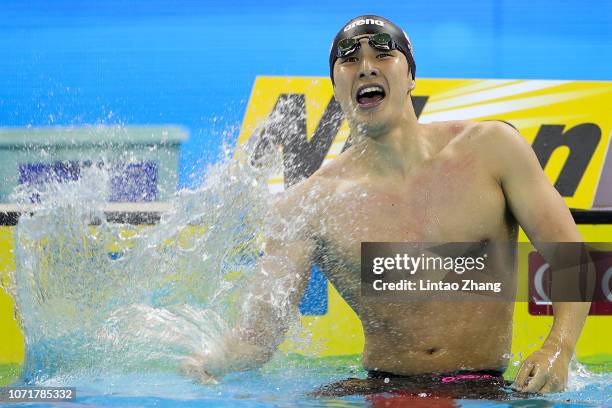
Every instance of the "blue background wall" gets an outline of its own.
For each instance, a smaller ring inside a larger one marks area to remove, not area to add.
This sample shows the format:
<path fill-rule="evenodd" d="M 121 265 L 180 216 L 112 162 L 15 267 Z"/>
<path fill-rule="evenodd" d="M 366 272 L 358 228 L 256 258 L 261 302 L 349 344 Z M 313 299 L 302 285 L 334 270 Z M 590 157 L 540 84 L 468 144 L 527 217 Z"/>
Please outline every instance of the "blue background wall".
<path fill-rule="evenodd" d="M 191 137 L 181 150 L 180 185 L 192 186 L 201 175 L 203 166 L 217 159 L 221 140 L 233 143 L 236 139 L 254 78 L 258 75 L 328 75 L 327 55 L 331 39 L 349 18 L 359 14 L 372 13 L 387 16 L 405 28 L 414 42 L 418 76 L 461 78 L 527 78 L 612 80 L 612 2 L 604 0 L 580 1 L 487 0 L 468 2 L 444 1 L 278 1 L 140 1 L 8 1 L 0 2 L 0 126 L 30 126 L 108 124 L 178 124 L 188 127 Z"/>

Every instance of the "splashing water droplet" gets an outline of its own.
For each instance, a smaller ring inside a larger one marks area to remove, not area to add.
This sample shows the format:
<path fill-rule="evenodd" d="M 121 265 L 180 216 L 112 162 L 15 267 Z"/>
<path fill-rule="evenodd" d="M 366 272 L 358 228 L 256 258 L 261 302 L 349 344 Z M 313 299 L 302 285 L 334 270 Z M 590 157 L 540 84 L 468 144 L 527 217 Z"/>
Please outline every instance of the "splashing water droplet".
<path fill-rule="evenodd" d="M 24 376 L 32 382 L 69 373 L 124 371 L 147 368 L 175 369 L 193 353 L 224 348 L 222 338 L 235 324 L 239 316 L 247 314 L 242 301 L 256 272 L 263 238 L 268 231 L 266 215 L 273 200 L 267 184 L 270 175 L 278 172 L 278 164 L 259 160 L 258 167 L 228 157 L 208 169 L 207 175 L 199 189 L 179 191 L 171 202 L 173 210 L 163 215 L 159 223 L 151 227 L 137 227 L 107 222 L 104 213 L 112 169 L 102 166 L 83 168 L 78 180 L 65 183 L 50 183 L 44 186 L 22 185 L 15 190 L 12 200 L 28 205 L 34 192 L 40 200 L 34 212 L 22 216 L 16 230 L 16 269 L 11 275 L 10 290 L 22 323 L 26 346 Z M 274 303 L 282 313 L 289 314 L 288 308 L 283 306 L 290 291 L 274 290 L 276 283 L 271 281 L 270 287 Z M 98 220 L 98 226 L 89 225 Z"/>

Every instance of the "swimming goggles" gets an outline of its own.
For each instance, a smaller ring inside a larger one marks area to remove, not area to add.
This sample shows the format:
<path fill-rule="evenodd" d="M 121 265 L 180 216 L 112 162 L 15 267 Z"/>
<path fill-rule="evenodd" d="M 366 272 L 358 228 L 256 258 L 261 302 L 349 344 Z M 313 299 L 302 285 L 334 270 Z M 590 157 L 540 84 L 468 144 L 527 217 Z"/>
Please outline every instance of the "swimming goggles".
<path fill-rule="evenodd" d="M 389 33 L 378 33 L 368 37 L 368 44 L 372 47 L 378 50 L 389 51 L 398 49 L 396 42 L 393 39 Z M 343 58 L 349 56 L 361 47 L 360 40 L 365 37 L 359 38 L 346 38 L 339 41 L 337 49 L 337 58 Z"/>

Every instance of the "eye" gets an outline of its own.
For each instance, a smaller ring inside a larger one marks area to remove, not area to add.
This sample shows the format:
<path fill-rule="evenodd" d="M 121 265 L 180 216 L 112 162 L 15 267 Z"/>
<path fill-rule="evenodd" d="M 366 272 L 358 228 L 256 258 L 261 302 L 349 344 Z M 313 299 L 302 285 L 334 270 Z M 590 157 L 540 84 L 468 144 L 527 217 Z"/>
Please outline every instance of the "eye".
<path fill-rule="evenodd" d="M 386 53 L 381 53 L 377 54 L 377 56 L 378 59 L 383 59 L 388 57 L 392 57 L 393 55 Z"/>
<path fill-rule="evenodd" d="M 355 57 L 347 57 L 341 60 L 341 64 L 353 62 L 356 62 L 358 59 Z"/>

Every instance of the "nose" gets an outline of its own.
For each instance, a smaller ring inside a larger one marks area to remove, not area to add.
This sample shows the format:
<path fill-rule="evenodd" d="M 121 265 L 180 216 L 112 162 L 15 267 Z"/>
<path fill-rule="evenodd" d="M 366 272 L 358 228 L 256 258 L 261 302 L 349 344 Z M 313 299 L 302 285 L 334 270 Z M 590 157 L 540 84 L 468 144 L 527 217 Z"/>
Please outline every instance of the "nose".
<path fill-rule="evenodd" d="M 369 57 L 365 57 L 361 59 L 361 64 L 359 72 L 359 78 L 361 79 L 369 77 L 375 77 L 381 74 L 378 68 L 373 64 L 372 63 Z"/>
<path fill-rule="evenodd" d="M 360 68 L 359 71 L 359 78 L 361 79 L 371 77 L 376 77 L 380 75 L 380 71 L 368 61 L 367 62 L 367 58 L 364 58 Z"/>

